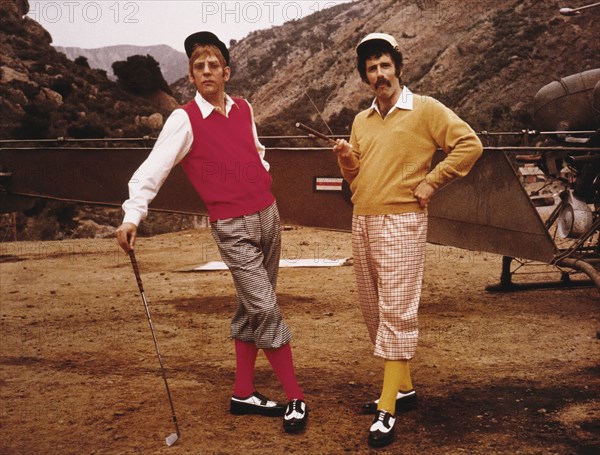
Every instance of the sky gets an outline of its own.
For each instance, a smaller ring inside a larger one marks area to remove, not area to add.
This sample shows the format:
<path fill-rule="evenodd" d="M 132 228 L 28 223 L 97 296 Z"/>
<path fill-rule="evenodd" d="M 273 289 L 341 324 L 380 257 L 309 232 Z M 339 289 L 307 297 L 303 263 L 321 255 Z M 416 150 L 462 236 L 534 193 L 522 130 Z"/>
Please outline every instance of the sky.
<path fill-rule="evenodd" d="M 222 41 L 228 45 L 232 39 L 239 40 L 255 30 L 264 29 L 303 17 L 350 0 L 243 1 L 153 0 L 55 0 L 29 0 L 30 8 L 28 16 L 40 23 L 52 36 L 54 46 L 93 48 L 122 44 L 139 45 L 151 45 L 166 44 L 184 53 L 183 42 L 189 34 L 202 30 L 209 30 L 217 34 Z"/>

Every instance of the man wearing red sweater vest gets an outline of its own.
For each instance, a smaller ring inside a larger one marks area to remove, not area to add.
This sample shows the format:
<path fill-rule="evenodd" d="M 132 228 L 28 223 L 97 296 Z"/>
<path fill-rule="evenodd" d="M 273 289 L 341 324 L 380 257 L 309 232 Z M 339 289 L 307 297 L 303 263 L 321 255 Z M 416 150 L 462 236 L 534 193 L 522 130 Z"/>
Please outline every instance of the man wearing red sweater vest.
<path fill-rule="evenodd" d="M 224 92 L 231 73 L 228 48 L 213 33 L 204 31 L 190 35 L 184 42 L 189 61 L 189 79 L 198 88 L 195 98 L 181 108 L 174 111 L 166 122 L 151 153 L 129 182 L 129 199 L 123 203 L 125 218 L 115 233 L 119 244 L 126 252 L 134 247 L 138 225 L 147 213 L 148 205 L 156 195 L 172 168 L 180 162 L 188 178 L 208 208 L 212 233 L 224 261 L 232 274 L 237 293 L 237 308 L 231 323 L 231 332 L 236 352 L 236 371 L 233 395 L 230 400 L 230 412 L 237 415 L 254 414 L 269 416 L 283 416 L 283 428 L 288 432 L 298 432 L 306 426 L 308 411 L 302 391 L 296 379 L 290 343 L 292 334 L 282 319 L 275 292 L 281 246 L 279 213 L 271 190 L 271 178 L 264 157 L 265 149 L 258 140 L 252 109 L 246 100 L 231 97 Z M 254 389 L 254 366 L 260 348 L 264 352 L 283 386 L 288 402 L 287 407 L 267 398 Z"/>
<path fill-rule="evenodd" d="M 350 141 L 340 140 L 333 150 L 337 155 L 342 174 L 352 189 L 353 213 L 352 236 L 354 264 L 361 308 L 371 339 L 375 346 L 374 355 L 384 359 L 383 387 L 379 399 L 363 405 L 363 412 L 376 414 L 369 430 L 368 443 L 376 447 L 386 446 L 394 439 L 395 413 L 415 408 L 417 396 L 413 388 L 408 363 L 415 353 L 418 335 L 417 313 L 420 297 L 424 265 L 427 228 L 426 208 L 431 197 L 437 188 L 453 179 L 466 175 L 482 152 L 482 145 L 473 130 L 449 109 L 433 98 L 415 95 L 402 84 L 402 55 L 395 39 L 390 34 L 374 33 L 365 37 L 357 47 L 357 68 L 362 80 L 369 85 L 376 96 L 370 108 L 359 113 L 354 119 Z M 430 170 L 432 158 L 438 147 L 448 154 L 443 161 Z"/>

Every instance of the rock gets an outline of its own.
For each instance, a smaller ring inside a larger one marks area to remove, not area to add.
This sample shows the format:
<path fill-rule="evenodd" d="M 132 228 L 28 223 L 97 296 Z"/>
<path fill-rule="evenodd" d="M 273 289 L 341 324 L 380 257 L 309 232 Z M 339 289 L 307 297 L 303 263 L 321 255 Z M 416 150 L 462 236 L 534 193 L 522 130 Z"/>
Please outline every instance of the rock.
<path fill-rule="evenodd" d="M 180 107 L 179 103 L 173 97 L 162 91 L 159 90 L 145 96 L 151 103 L 161 109 L 167 110 L 171 111 Z"/>
<path fill-rule="evenodd" d="M 14 2 L 18 10 L 19 15 L 21 16 L 25 16 L 29 12 L 30 8 L 29 1 L 27 0 L 15 0 Z"/>
<path fill-rule="evenodd" d="M 56 106 L 60 106 L 64 104 L 62 95 L 46 87 L 42 87 L 40 91 L 36 97 L 37 100 L 42 101 L 49 101 Z"/>
<path fill-rule="evenodd" d="M 25 113 L 23 106 L 26 106 L 29 101 L 25 94 L 20 90 L 13 90 L 7 89 L 3 91 L 3 95 L 4 101 L 10 105 L 13 110 L 23 114 Z"/>
<path fill-rule="evenodd" d="M 0 79 L 0 83 L 8 83 L 14 81 L 29 82 L 29 78 L 28 74 L 23 73 L 16 70 L 12 68 L 4 66 L 0 69 L 1 73 Z"/>
<path fill-rule="evenodd" d="M 36 46 L 45 45 L 50 45 L 52 42 L 52 37 L 49 32 L 44 29 L 39 23 L 27 16 L 25 16 L 22 23 L 26 32 L 29 36 L 29 38 L 34 40 Z"/>
<path fill-rule="evenodd" d="M 13 20 L 18 20 L 29 12 L 29 5 L 28 0 L 6 0 L 0 2 L 0 15 L 3 16 L 8 17 Z"/>
<path fill-rule="evenodd" d="M 71 238 L 111 238 L 114 234 L 114 228 L 111 226 L 101 225 L 91 220 L 84 220 L 79 223 L 79 226 L 72 232 Z"/>
<path fill-rule="evenodd" d="M 163 116 L 159 113 L 154 113 L 148 117 L 148 126 L 154 130 L 158 130 L 162 128 L 164 123 Z"/>
<path fill-rule="evenodd" d="M 160 130 L 164 124 L 163 117 L 160 113 L 155 113 L 149 116 L 136 116 L 134 119 L 134 124 L 137 126 L 144 126 L 151 129 L 156 130 Z"/>

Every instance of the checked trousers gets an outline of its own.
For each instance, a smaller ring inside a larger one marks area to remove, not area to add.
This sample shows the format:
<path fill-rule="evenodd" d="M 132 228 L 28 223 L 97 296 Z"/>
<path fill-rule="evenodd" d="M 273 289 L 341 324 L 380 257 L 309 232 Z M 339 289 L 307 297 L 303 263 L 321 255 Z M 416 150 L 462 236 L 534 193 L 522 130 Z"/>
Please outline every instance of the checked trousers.
<path fill-rule="evenodd" d="M 276 349 L 291 342 L 291 333 L 288 327 L 283 321 L 275 293 L 281 248 L 280 220 L 276 202 L 272 205 L 256 213 L 229 219 L 217 220 L 211 223 L 211 230 L 223 260 L 231 272 L 237 294 L 237 308 L 231 323 L 231 338 L 254 344 L 261 349 Z"/>
<path fill-rule="evenodd" d="M 414 356 L 418 338 L 418 322 L 417 315 L 421 292 L 425 256 L 427 225 L 427 217 L 425 213 L 416 212 L 390 215 L 353 215 L 352 238 L 354 265 L 361 309 L 371 339 L 375 346 L 374 355 L 389 360 L 409 360 Z"/>

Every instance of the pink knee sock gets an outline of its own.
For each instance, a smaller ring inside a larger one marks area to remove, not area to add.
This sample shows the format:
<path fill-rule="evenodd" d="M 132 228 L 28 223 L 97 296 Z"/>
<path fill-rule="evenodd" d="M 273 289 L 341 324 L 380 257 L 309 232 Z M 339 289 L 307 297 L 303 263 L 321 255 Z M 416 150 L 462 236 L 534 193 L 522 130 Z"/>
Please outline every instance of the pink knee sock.
<path fill-rule="evenodd" d="M 235 381 L 233 394 L 237 397 L 244 398 L 249 396 L 254 393 L 255 389 L 254 384 L 254 376 L 255 362 L 257 357 L 258 349 L 254 343 L 248 343 L 235 339 L 236 365 Z"/>
<path fill-rule="evenodd" d="M 288 401 L 295 399 L 304 399 L 303 392 L 298 383 L 295 375 L 291 347 L 289 343 L 277 349 L 265 349 L 264 352 L 272 367 L 279 379 L 287 396 Z"/>

